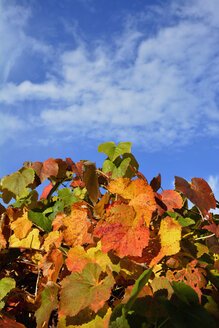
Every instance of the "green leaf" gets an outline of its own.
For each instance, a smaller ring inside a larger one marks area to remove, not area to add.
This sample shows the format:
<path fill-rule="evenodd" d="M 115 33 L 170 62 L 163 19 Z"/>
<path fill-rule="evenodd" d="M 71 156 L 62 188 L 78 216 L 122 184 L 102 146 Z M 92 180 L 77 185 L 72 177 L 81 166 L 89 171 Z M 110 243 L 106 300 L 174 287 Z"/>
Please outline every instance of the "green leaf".
<path fill-rule="evenodd" d="M 110 323 L 109 327 L 112 328 L 130 328 L 129 324 L 126 318 L 124 309 L 123 308 L 122 315 L 122 316 L 116 318 L 116 320 Z"/>
<path fill-rule="evenodd" d="M 161 301 L 164 306 L 166 311 L 167 311 L 169 318 L 170 316 L 171 327 L 178 328 L 207 328 L 211 327 L 212 328 L 216 328 L 215 322 L 214 321 L 210 314 L 205 310 L 206 309 L 199 304 L 197 304 L 187 305 L 187 304 L 183 302 L 179 302 L 178 306 L 171 301 L 168 300 L 164 298 L 160 298 Z"/>
<path fill-rule="evenodd" d="M 24 191 L 25 187 L 32 183 L 33 183 L 35 175 L 34 170 L 31 168 L 25 169 L 25 168 L 21 171 L 22 172 L 18 171 L 8 176 L 6 176 L 2 179 L 1 184 L 2 182 L 2 188 L 5 189 L 6 189 L 11 192 L 15 195 L 17 196 L 21 196 L 22 192 Z"/>
<path fill-rule="evenodd" d="M 131 147 L 132 143 L 130 142 L 122 142 L 120 143 L 116 146 L 114 142 L 106 142 L 108 143 L 103 143 L 98 146 L 98 152 L 101 152 L 106 154 L 112 162 L 119 156 L 124 154 L 125 153 L 131 153 Z"/>
<path fill-rule="evenodd" d="M 133 287 L 131 295 L 127 303 L 125 304 L 120 304 L 114 308 L 110 320 L 110 322 L 116 321 L 117 318 L 122 316 L 123 311 L 125 311 L 126 316 L 131 309 L 135 302 L 138 295 L 145 285 L 149 279 L 152 272 L 152 269 L 147 269 L 149 270 L 145 270 L 136 281 L 134 287 Z"/>
<path fill-rule="evenodd" d="M 106 159 L 103 164 L 102 169 L 103 173 L 104 173 L 112 172 L 112 175 L 116 174 L 113 172 L 117 172 L 117 168 L 116 165 L 111 161 L 112 160 Z"/>
<path fill-rule="evenodd" d="M 138 279 L 137 279 L 133 288 L 132 291 L 130 298 L 127 303 L 126 303 L 124 308 L 125 308 L 126 313 L 131 310 L 132 307 L 138 295 L 148 281 L 152 272 L 152 269 L 147 269 L 149 270 L 145 270 Z"/>
<path fill-rule="evenodd" d="M 107 159 L 104 161 L 102 169 L 103 173 L 106 173 L 111 172 L 112 174 L 112 179 L 114 179 L 118 177 L 123 177 L 125 176 L 130 162 L 131 162 L 131 158 L 127 158 L 123 160 L 122 160 L 119 166 L 117 167 L 113 162 L 108 159 Z"/>
<path fill-rule="evenodd" d="M 131 161 L 131 158 L 127 158 L 123 160 L 117 170 L 117 177 L 124 177 Z"/>
<path fill-rule="evenodd" d="M 14 279 L 10 278 L 2 278 L 0 281 L 0 309 L 2 309 L 3 308 L 5 304 L 4 300 L 3 300 L 6 295 L 14 288 L 15 288 L 16 284 Z"/>
<path fill-rule="evenodd" d="M 199 304 L 199 299 L 197 294 L 194 289 L 183 282 L 179 282 L 173 281 L 171 284 L 175 293 L 180 300 L 185 303 L 189 305 L 190 304 Z"/>
<path fill-rule="evenodd" d="M 180 216 L 177 220 L 182 227 L 185 227 L 195 224 L 195 221 L 192 219 L 188 217 L 185 218 Z"/>
<path fill-rule="evenodd" d="M 104 304 L 109 298 L 111 293 L 111 289 L 114 285 L 115 281 L 112 275 L 108 275 L 103 278 L 101 274 L 102 270 L 100 266 L 96 263 L 89 263 L 84 266 L 82 273 L 75 272 L 63 279 L 61 283 L 62 287 L 60 295 L 60 311 L 59 315 L 66 315 L 73 316 L 77 314 L 88 306 L 90 306 L 93 311 L 97 312 Z"/>
<path fill-rule="evenodd" d="M 41 295 L 42 299 L 40 309 L 39 307 L 35 313 L 37 325 L 37 328 L 46 327 L 49 321 L 52 311 L 56 309 L 58 306 L 58 302 L 57 298 L 58 290 L 59 290 L 58 285 L 50 281 L 47 285 L 43 291 Z"/>
<path fill-rule="evenodd" d="M 70 206 L 75 203 L 78 202 L 78 198 L 74 196 L 70 188 L 63 188 L 58 191 L 58 196 L 62 201 L 63 199 L 64 205 L 65 207 Z"/>
<path fill-rule="evenodd" d="M 30 210 L 28 213 L 28 219 L 32 222 L 37 226 L 44 230 L 44 231 L 49 232 L 52 230 L 51 226 L 51 222 L 48 218 L 42 211 L 43 210 L 37 209 L 33 209 L 35 210 Z"/>

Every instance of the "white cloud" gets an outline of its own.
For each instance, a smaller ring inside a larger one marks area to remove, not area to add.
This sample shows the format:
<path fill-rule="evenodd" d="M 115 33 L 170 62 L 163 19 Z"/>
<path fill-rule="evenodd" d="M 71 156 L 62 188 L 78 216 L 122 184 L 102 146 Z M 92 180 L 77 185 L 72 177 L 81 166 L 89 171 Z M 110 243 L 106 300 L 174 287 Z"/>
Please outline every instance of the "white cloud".
<path fill-rule="evenodd" d="M 0 25 L 1 51 L 1 56 L 0 67 L 1 75 L 0 79 L 1 83 L 6 82 L 8 78 L 11 71 L 25 52 L 31 52 L 40 54 L 44 54 L 47 57 L 51 56 L 52 48 L 48 45 L 39 40 L 36 39 L 27 34 L 26 30 L 28 29 L 28 22 L 31 16 L 31 11 L 29 6 L 25 8 L 21 6 L 13 4 L 5 0 L 1 0 L 0 3 L 1 20 Z"/>
<path fill-rule="evenodd" d="M 41 125 L 45 128 L 55 137 L 57 133 L 65 131 L 66 134 L 79 133 L 92 138 L 99 138 L 103 140 L 129 140 L 149 149 L 153 149 L 176 144 L 180 146 L 189 142 L 196 137 L 206 135 L 219 136 L 219 131 L 215 128 L 219 122 L 219 115 L 217 98 L 219 81 L 219 39 L 215 26 L 219 27 L 218 12 L 218 1 L 211 0 L 209 7 L 200 0 L 180 6 L 174 4 L 164 10 L 172 10 L 172 24 L 160 26 L 157 33 L 149 37 L 145 29 L 136 27 L 132 29 L 130 24 L 116 40 L 113 47 L 100 42 L 91 52 L 82 41 L 77 48 L 70 51 L 65 51 L 53 65 L 52 70 L 48 70 L 47 79 L 37 84 L 30 81 L 24 81 L 18 85 L 11 83 L 6 84 L 0 96 L 0 101 L 4 104 L 12 104 L 29 100 L 40 101 L 40 105 L 36 109 L 37 114 L 28 113 L 33 127 Z M 33 50 L 48 52 L 47 45 L 35 45 L 36 40 L 26 38 Z M 28 19 L 28 13 L 24 16 Z"/>

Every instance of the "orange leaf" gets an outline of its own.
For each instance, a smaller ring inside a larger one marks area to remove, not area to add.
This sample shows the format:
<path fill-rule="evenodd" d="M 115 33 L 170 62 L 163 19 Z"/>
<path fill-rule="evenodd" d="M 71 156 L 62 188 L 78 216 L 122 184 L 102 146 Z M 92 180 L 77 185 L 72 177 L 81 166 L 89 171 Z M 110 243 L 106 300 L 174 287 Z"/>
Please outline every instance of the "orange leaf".
<path fill-rule="evenodd" d="M 200 289 L 206 286 L 206 281 L 205 277 L 206 275 L 206 271 L 202 268 L 198 267 L 198 261 L 195 259 L 187 264 L 186 268 L 179 270 L 172 271 L 168 271 L 166 277 L 172 281 L 182 281 L 186 284 L 192 287 L 197 293 L 199 297 L 200 303 L 201 301 L 201 297 L 202 293 Z"/>
<path fill-rule="evenodd" d="M 210 208 L 215 209 L 216 207 L 216 201 L 213 193 L 210 187 L 206 181 L 200 178 L 194 178 L 191 180 L 191 184 L 190 184 L 184 179 L 176 176 L 175 179 L 175 184 L 176 190 L 181 192 L 193 203 L 198 207 L 204 216 L 207 214 L 210 209 Z"/>
<path fill-rule="evenodd" d="M 0 249 L 3 248 L 5 248 L 7 244 L 7 243 L 3 235 L 1 229 L 0 231 Z"/>
<path fill-rule="evenodd" d="M 134 208 L 130 206 L 119 202 L 114 202 L 107 210 L 107 212 L 103 218 L 103 220 L 99 221 L 96 227 L 95 227 L 93 235 L 100 238 L 102 237 L 101 241 L 102 245 L 102 251 L 107 252 L 112 249 L 115 250 L 120 257 L 123 257 L 128 255 L 133 256 L 141 256 L 143 248 L 147 246 L 149 238 L 149 231 L 147 227 L 142 224 L 143 219 L 138 221 L 137 225 L 133 226 L 134 221 L 135 217 L 135 213 Z"/>
<path fill-rule="evenodd" d="M 63 233 L 65 241 L 68 246 L 71 246 L 82 245 L 86 243 L 92 243 L 92 239 L 88 231 L 91 225 L 90 221 L 88 219 L 88 209 L 84 202 L 77 202 L 71 206 L 71 214 L 68 216 L 62 218 L 63 226 Z"/>
<path fill-rule="evenodd" d="M 179 193 L 173 190 L 165 190 L 161 192 L 162 199 L 163 203 L 167 206 L 167 211 L 173 211 L 175 209 L 180 209 L 182 207 L 183 203 L 182 198 Z"/>
<path fill-rule="evenodd" d="M 96 218 L 100 219 L 103 215 L 105 212 L 105 205 L 108 204 L 110 196 L 110 194 L 109 193 L 105 193 L 98 203 L 95 205 L 94 210 L 94 214 Z"/>
<path fill-rule="evenodd" d="M 111 182 L 109 186 L 108 185 L 108 190 L 113 193 L 116 193 L 126 199 L 130 199 L 129 205 L 133 206 L 136 212 L 136 223 L 143 216 L 145 223 L 149 226 L 152 214 L 156 209 L 156 204 L 153 190 L 152 190 L 151 186 L 141 179 L 131 180 L 127 178 L 118 178 Z"/>
<path fill-rule="evenodd" d="M 40 266 L 43 270 L 43 272 L 44 276 L 48 278 L 48 281 L 51 281 L 56 282 L 60 270 L 63 264 L 63 255 L 61 251 L 54 246 L 52 246 L 49 251 L 43 258 L 40 264 Z"/>
<path fill-rule="evenodd" d="M 15 220 L 11 223 L 11 227 L 15 234 L 16 238 L 22 239 L 26 237 L 30 231 L 30 230 L 32 226 L 32 222 L 29 220 L 28 219 L 28 210 L 24 208 L 20 213 L 21 216 L 20 216 Z"/>
<path fill-rule="evenodd" d="M 76 246 L 70 249 L 67 254 L 67 258 L 66 258 L 65 262 L 69 271 L 76 272 L 81 272 L 85 265 L 90 262 L 89 258 L 86 252 L 82 246 L 78 245 L 76 245 Z"/>
<path fill-rule="evenodd" d="M 63 234 L 59 231 L 51 231 L 46 238 L 44 242 L 43 247 L 48 253 L 49 250 L 51 245 L 55 245 L 57 248 L 61 246 L 61 243 L 63 238 Z"/>

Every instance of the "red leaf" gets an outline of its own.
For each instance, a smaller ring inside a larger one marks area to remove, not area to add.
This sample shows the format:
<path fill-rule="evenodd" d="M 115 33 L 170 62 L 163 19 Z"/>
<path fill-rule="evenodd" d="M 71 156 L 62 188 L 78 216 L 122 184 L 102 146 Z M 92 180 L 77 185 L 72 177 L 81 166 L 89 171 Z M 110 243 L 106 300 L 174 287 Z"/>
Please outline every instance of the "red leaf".
<path fill-rule="evenodd" d="M 214 223 L 211 223 L 213 224 L 203 226 L 203 229 L 205 229 L 215 234 L 216 237 L 219 238 L 219 226 Z"/>
<path fill-rule="evenodd" d="M 167 206 L 167 211 L 173 211 L 175 209 L 180 209 L 182 207 L 183 203 L 182 198 L 179 193 L 173 190 L 163 190 L 161 194 L 162 198 L 162 202 Z"/>
<path fill-rule="evenodd" d="M 59 169 L 58 163 L 52 158 L 48 159 L 49 160 L 44 161 L 43 166 L 40 173 L 40 177 L 41 183 L 47 179 L 47 178 L 51 176 L 55 176 L 56 177 L 58 173 Z"/>
<path fill-rule="evenodd" d="M 200 178 L 194 178 L 191 180 L 191 184 L 190 184 L 184 179 L 176 176 L 175 179 L 175 184 L 176 190 L 181 192 L 193 203 L 198 207 L 205 217 L 210 209 L 210 208 L 215 209 L 216 207 L 216 201 L 213 193 L 210 187 L 206 181 Z"/>
<path fill-rule="evenodd" d="M 40 200 L 45 199 L 46 199 L 49 193 L 53 187 L 52 183 L 51 183 L 44 188 L 42 193 L 40 197 Z"/>

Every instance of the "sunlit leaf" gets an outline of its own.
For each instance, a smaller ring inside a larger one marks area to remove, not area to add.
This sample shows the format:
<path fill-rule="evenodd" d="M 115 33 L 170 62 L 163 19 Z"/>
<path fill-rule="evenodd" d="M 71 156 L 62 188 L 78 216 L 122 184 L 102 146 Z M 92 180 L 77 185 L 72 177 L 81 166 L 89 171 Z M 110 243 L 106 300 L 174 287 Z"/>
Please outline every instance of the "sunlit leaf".
<path fill-rule="evenodd" d="M 0 281 L 0 309 L 2 309 L 4 307 L 5 303 L 3 299 L 14 287 L 15 289 L 16 284 L 14 279 L 10 278 L 6 277 L 8 278 L 2 278 Z"/>
<path fill-rule="evenodd" d="M 33 182 L 34 180 L 34 170 L 31 168 L 27 168 L 29 169 L 23 169 L 23 171 L 22 172 L 18 171 L 8 176 L 5 176 L 2 180 L 1 182 L 3 190 L 4 189 L 6 189 L 16 195 L 20 196 L 25 188 L 27 186 Z"/>
<path fill-rule="evenodd" d="M 102 252 L 107 252 L 112 249 L 116 251 L 119 256 L 122 257 L 129 255 L 132 256 L 132 255 L 141 256 L 143 248 L 147 246 L 149 238 L 149 231 L 147 227 L 140 222 L 134 226 L 133 225 L 135 218 L 135 212 L 133 208 L 125 204 L 120 204 L 119 202 L 113 204 L 108 210 L 103 220 L 99 222 L 94 230 L 93 235 L 101 239 L 102 247 Z"/>
<path fill-rule="evenodd" d="M 45 239 L 44 243 L 43 244 L 43 248 L 48 252 L 50 248 L 51 245 L 55 245 L 57 248 L 61 246 L 61 243 L 63 238 L 63 234 L 59 231 L 51 231 Z"/>
<path fill-rule="evenodd" d="M 13 231 L 14 229 L 14 233 L 16 237 L 17 238 L 22 239 L 26 237 L 28 233 L 29 233 L 32 226 L 32 222 L 29 220 L 28 219 L 28 212 L 26 208 L 24 208 L 22 212 L 22 216 L 19 217 L 11 223 L 11 227 Z"/>
<path fill-rule="evenodd" d="M 112 162 L 119 156 L 124 154 L 125 153 L 130 153 L 131 151 L 131 142 L 122 142 L 120 143 L 116 146 L 114 142 L 105 142 L 107 143 L 103 143 L 98 146 L 98 152 L 101 152 L 106 154 Z"/>
<path fill-rule="evenodd" d="M 48 281 L 51 281 L 56 282 L 60 270 L 63 264 L 63 255 L 61 251 L 54 246 L 52 246 L 49 251 L 43 258 L 41 262 L 40 266 L 43 270 L 43 273 L 46 278 L 47 276 Z"/>
<path fill-rule="evenodd" d="M 81 202 L 79 202 L 74 204 L 71 207 L 71 214 L 68 216 L 62 218 L 63 226 L 63 233 L 65 241 L 68 245 L 72 247 L 78 245 L 82 245 L 86 243 L 92 243 L 92 239 L 89 233 L 88 234 L 88 230 L 91 225 L 90 221 L 88 219 L 88 207 Z"/>
<path fill-rule="evenodd" d="M 159 233 L 161 245 L 161 249 L 158 255 L 154 258 L 153 259 L 150 264 L 151 265 L 157 264 L 164 256 L 168 256 L 173 255 L 179 252 L 180 250 L 181 230 L 181 226 L 174 218 L 168 217 L 166 217 L 161 221 Z"/>
<path fill-rule="evenodd" d="M 81 310 L 89 306 L 90 306 L 93 311 L 97 312 L 104 304 L 106 300 L 110 297 L 111 289 L 113 286 L 115 281 L 111 275 L 107 275 L 105 278 L 101 278 L 101 274 L 102 270 L 98 264 L 94 263 L 89 263 L 85 265 L 85 266 L 81 274 L 76 272 L 67 277 L 63 279 L 61 283 L 62 287 L 60 295 L 60 309 L 59 314 L 60 316 L 65 315 L 74 316 Z"/>
<path fill-rule="evenodd" d="M 156 204 L 153 191 L 150 185 L 149 185 L 144 181 L 140 179 L 133 180 L 133 181 L 127 178 L 118 178 L 109 184 L 108 189 L 111 193 L 116 193 L 120 195 L 124 198 L 130 200 L 129 205 L 133 206 L 135 210 L 136 214 L 136 223 L 139 218 L 143 217 L 146 224 L 149 226 L 152 214 L 156 209 Z"/>
<path fill-rule="evenodd" d="M 35 229 L 32 229 L 26 237 L 27 238 L 20 239 L 15 236 L 15 234 L 11 235 L 9 239 L 9 245 L 10 247 L 23 248 L 27 248 L 40 249 L 40 243 L 41 245 L 39 238 L 39 230 L 34 228 Z"/>
<path fill-rule="evenodd" d="M 120 267 L 119 265 L 114 265 L 111 261 L 107 254 L 103 253 L 101 249 L 101 242 L 99 241 L 96 247 L 92 247 L 85 251 L 83 247 L 79 245 L 76 246 L 72 248 L 68 251 L 67 257 L 65 262 L 69 270 L 73 272 L 81 272 L 84 267 L 87 263 L 95 263 L 99 264 L 102 270 L 106 272 L 106 267 L 109 266 L 112 270 L 119 271 Z"/>
<path fill-rule="evenodd" d="M 110 194 L 109 193 L 105 193 L 100 200 L 95 206 L 94 209 L 94 213 L 95 217 L 99 219 L 100 218 L 102 217 L 105 212 L 105 205 L 108 204 L 110 198 Z"/>
<path fill-rule="evenodd" d="M 43 190 L 42 195 L 41 193 L 40 200 L 41 200 L 45 198 L 47 198 L 47 197 L 49 193 L 53 187 L 52 183 L 50 183 L 50 184 L 46 186 Z"/>

